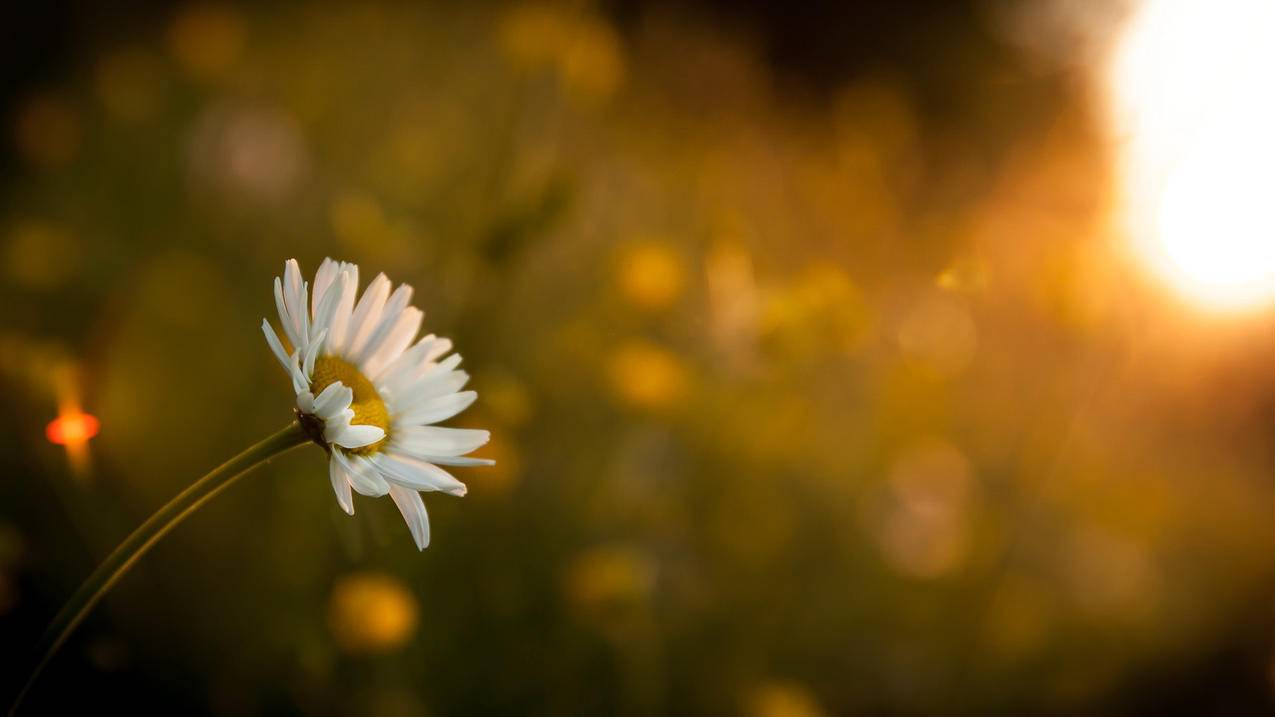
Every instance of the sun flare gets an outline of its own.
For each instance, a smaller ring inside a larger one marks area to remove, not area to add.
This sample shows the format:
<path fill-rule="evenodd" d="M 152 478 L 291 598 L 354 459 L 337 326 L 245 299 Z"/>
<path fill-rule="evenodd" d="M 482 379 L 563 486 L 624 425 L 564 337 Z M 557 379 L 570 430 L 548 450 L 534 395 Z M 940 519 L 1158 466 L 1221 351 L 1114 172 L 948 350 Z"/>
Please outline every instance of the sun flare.
<path fill-rule="evenodd" d="M 1265 0 L 1145 0 L 1133 15 L 1116 51 L 1111 74 L 1115 125 L 1121 141 L 1125 217 L 1139 254 L 1161 278 L 1208 309 L 1235 310 L 1275 304 L 1275 146 L 1275 95 L 1268 75 L 1275 66 L 1275 4 Z"/>

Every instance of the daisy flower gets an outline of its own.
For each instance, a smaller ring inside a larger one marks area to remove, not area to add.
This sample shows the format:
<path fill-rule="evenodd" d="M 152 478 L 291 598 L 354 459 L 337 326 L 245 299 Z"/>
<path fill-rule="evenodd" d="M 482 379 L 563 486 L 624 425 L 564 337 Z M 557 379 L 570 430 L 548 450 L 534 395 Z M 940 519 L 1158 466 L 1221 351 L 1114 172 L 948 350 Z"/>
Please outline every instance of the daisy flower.
<path fill-rule="evenodd" d="M 475 392 L 462 390 L 469 376 L 458 368 L 461 356 L 450 353 L 451 341 L 431 335 L 415 340 L 424 314 L 410 304 L 412 288 L 404 284 L 394 288 L 384 274 L 378 275 L 358 298 L 358 266 L 325 258 L 315 277 L 313 289 L 303 281 L 297 261 L 289 260 L 273 285 L 283 339 L 265 319 L 262 328 L 269 346 L 290 377 L 296 396 L 296 420 L 208 472 L 151 515 L 99 564 L 50 623 L 38 647 L 39 657 L 9 710 L 12 716 L 60 647 L 112 587 L 160 538 L 225 488 L 271 458 L 313 440 L 329 454 L 329 476 L 340 507 L 353 515 L 353 490 L 368 496 L 389 495 L 403 514 L 419 550 L 430 544 L 429 520 L 420 492 L 436 490 L 463 497 L 467 487 L 440 466 L 492 465 L 493 461 L 465 456 L 489 440 L 488 431 L 433 426 L 461 412 L 477 398 Z"/>
<path fill-rule="evenodd" d="M 461 360 L 448 339 L 427 335 L 416 341 L 424 313 L 410 304 L 413 288 L 403 283 L 395 289 L 383 273 L 376 276 L 358 298 L 358 266 L 325 258 L 314 277 L 313 290 L 303 279 L 297 261 L 287 260 L 283 276 L 274 280 L 274 296 L 284 337 L 280 337 L 267 319 L 261 324 L 267 343 L 292 380 L 298 418 L 307 435 L 329 453 L 329 477 L 339 505 L 350 516 L 354 511 L 352 491 L 371 497 L 389 495 L 401 512 L 419 549 L 424 549 L 430 541 L 429 520 L 420 492 L 437 491 L 464 497 L 467 487 L 440 466 L 491 465 L 493 461 L 465 456 L 489 440 L 489 431 L 433 426 L 458 414 L 476 400 L 476 392 L 462 390 L 469 374 L 457 368 Z"/>

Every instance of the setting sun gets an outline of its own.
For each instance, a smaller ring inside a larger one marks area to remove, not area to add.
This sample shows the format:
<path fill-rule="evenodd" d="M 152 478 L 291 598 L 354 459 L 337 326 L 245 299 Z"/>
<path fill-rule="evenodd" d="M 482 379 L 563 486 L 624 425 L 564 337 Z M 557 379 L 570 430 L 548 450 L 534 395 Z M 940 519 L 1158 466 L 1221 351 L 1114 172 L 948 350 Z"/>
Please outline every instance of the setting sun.
<path fill-rule="evenodd" d="M 1275 216 L 1270 212 L 1271 172 L 1275 170 L 1275 95 L 1269 91 L 1269 69 L 1275 65 L 1275 46 L 1268 41 L 1275 31 L 1275 6 L 1264 0 L 1229 0 L 1225 2 L 1147 0 L 1134 14 L 1118 47 L 1112 71 L 1115 119 L 1122 146 L 1124 209 L 1139 255 L 1163 280 L 1209 309 L 1234 310 L 1263 306 L 1275 302 Z"/>

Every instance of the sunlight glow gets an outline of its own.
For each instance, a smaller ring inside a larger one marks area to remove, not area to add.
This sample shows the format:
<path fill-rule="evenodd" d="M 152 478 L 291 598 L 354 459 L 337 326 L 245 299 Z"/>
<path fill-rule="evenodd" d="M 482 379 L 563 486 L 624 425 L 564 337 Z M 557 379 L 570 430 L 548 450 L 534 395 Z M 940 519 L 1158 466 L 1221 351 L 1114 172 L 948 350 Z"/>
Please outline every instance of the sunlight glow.
<path fill-rule="evenodd" d="M 1275 65 L 1275 4 L 1269 0 L 1143 0 L 1116 50 L 1111 77 L 1116 127 L 1121 139 L 1124 211 L 1141 258 L 1168 283 L 1209 309 L 1234 310 L 1275 304 L 1275 100 L 1270 74 Z"/>

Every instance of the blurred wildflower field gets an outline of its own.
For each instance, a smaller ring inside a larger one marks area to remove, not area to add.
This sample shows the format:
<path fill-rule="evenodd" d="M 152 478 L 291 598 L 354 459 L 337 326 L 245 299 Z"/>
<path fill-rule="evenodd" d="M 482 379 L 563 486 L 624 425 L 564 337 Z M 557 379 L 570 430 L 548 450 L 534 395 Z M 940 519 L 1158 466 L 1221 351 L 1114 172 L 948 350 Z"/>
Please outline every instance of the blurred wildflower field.
<path fill-rule="evenodd" d="M 56 79 L 7 100 L 6 153 L 0 183 L 0 382 L 11 402 L 0 415 L 0 620 L 6 664 L 22 664 L 60 602 L 129 529 L 199 474 L 291 418 L 291 394 L 258 331 L 273 307 L 269 283 L 290 256 L 311 273 L 327 255 L 414 285 L 427 331 L 455 339 L 480 398 L 454 425 L 491 429 L 493 468 L 467 472 L 468 498 L 430 502 L 435 543 L 418 554 L 391 503 L 356 498 L 357 520 L 341 514 L 312 448 L 277 459 L 201 511 L 148 555 L 69 644 L 32 697 L 32 713 L 64 711 L 81 702 L 214 714 L 750 714 L 1137 713 L 1163 708 L 1257 712 L 1271 707 L 1275 638 L 1271 422 L 1275 384 L 1264 350 L 1275 338 L 1252 320 L 1210 321 L 1128 268 L 1112 225 L 1112 161 L 1083 71 L 1009 35 L 993 9 L 950 36 L 918 25 L 910 48 L 863 61 L 834 82 L 805 80 L 769 56 L 758 34 L 703 7 L 506 3 L 189 5 L 91 29 Z M 71 451 L 46 439 L 47 422 L 81 408 L 100 419 L 100 434 Z"/>

